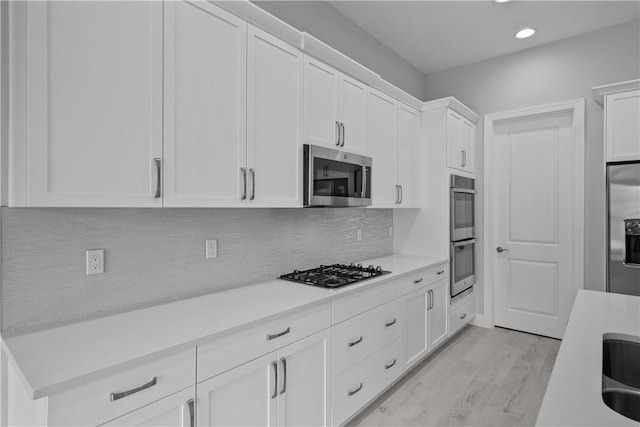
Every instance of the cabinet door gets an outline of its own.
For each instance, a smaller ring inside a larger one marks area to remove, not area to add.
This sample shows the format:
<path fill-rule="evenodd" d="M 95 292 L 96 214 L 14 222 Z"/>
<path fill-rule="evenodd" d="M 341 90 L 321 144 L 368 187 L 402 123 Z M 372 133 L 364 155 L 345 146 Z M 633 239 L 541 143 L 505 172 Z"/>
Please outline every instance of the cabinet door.
<path fill-rule="evenodd" d="M 365 139 L 365 115 L 367 91 L 367 86 L 360 82 L 345 75 L 341 74 L 339 80 L 339 111 L 340 121 L 343 125 L 342 134 L 342 149 L 346 151 L 360 153 L 366 153 L 368 148 Z"/>
<path fill-rule="evenodd" d="M 249 205 L 254 206 L 283 207 L 296 207 L 302 205 L 302 147 L 301 140 L 303 81 L 303 56 L 300 51 L 264 32 L 250 25 L 248 31 L 248 95 L 247 112 L 248 128 L 247 161 L 249 169 Z"/>
<path fill-rule="evenodd" d="M 174 427 L 178 426 L 185 427 L 194 427 L 195 415 L 195 386 L 192 387 L 166 397 L 104 424 L 103 426 L 115 427 L 116 426 L 125 426 Z"/>
<path fill-rule="evenodd" d="M 400 185 L 401 196 L 398 207 L 420 207 L 421 203 L 420 186 L 420 133 L 421 129 L 420 118 L 420 112 L 402 104 L 398 104 L 398 120 L 397 165 L 398 185 Z"/>
<path fill-rule="evenodd" d="M 372 207 L 395 207 L 399 198 L 398 194 L 396 165 L 397 145 L 396 105 L 393 99 L 388 97 L 377 91 L 370 89 L 367 98 L 367 129 L 368 153 L 373 159 L 371 188 L 372 192 Z"/>
<path fill-rule="evenodd" d="M 429 350 L 427 332 L 428 334 L 427 324 L 428 320 L 427 315 L 427 288 L 421 288 L 409 294 L 405 297 L 406 305 L 406 365 L 409 366 L 414 364 L 427 354 Z"/>
<path fill-rule="evenodd" d="M 280 367 L 279 374 L 278 426 L 325 426 L 329 424 L 330 410 L 329 406 L 330 372 L 331 342 L 329 328 L 288 346 L 278 351 Z"/>
<path fill-rule="evenodd" d="M 462 159 L 461 134 L 461 129 L 462 117 L 455 113 L 449 110 L 447 113 L 447 152 L 448 166 L 452 168 L 461 169 L 462 167 Z"/>
<path fill-rule="evenodd" d="M 272 364 L 276 361 L 276 352 L 266 355 L 219 375 L 197 384 L 198 395 L 197 406 L 197 425 L 201 427 L 208 426 L 271 426 L 276 424 L 277 412 L 277 390 L 276 372 L 277 366 Z"/>
<path fill-rule="evenodd" d="M 430 304 L 428 310 L 428 333 L 429 347 L 430 351 L 447 339 L 448 335 L 447 323 L 448 319 L 448 280 L 442 280 L 430 288 L 427 304 Z"/>
<path fill-rule="evenodd" d="M 164 206 L 240 206 L 246 203 L 243 199 L 245 177 L 241 169 L 246 167 L 246 23 L 208 2 L 188 2 L 180 0 L 165 3 L 165 38 L 164 157 L 165 161 L 164 182 Z"/>
<path fill-rule="evenodd" d="M 460 126 L 460 147 L 462 154 L 462 169 L 469 172 L 475 172 L 475 125 L 466 119 L 462 119 L 459 124 Z"/>
<path fill-rule="evenodd" d="M 623 161 L 640 160 L 640 90 L 631 91 L 618 93 L 606 96 L 605 115 L 605 126 L 607 158 L 607 162 L 618 161 Z"/>
<path fill-rule="evenodd" d="M 42 2 L 27 3 L 27 106 L 27 170 L 28 182 L 26 204 L 30 206 L 98 206 L 146 207 L 161 206 L 162 198 L 155 197 L 160 181 L 155 159 L 162 160 L 162 2 Z"/>
<path fill-rule="evenodd" d="M 333 68 L 309 56 L 305 56 L 304 81 L 305 81 L 304 94 L 304 141 L 308 144 L 322 145 L 334 148 L 338 146 L 338 83 L 340 73 Z"/>

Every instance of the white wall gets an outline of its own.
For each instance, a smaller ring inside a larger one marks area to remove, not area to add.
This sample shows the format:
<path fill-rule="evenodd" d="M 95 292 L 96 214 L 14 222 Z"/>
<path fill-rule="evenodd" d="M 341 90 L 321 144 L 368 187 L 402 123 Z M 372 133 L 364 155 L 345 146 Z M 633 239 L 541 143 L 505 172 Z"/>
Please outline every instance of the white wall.
<path fill-rule="evenodd" d="M 424 74 L 346 17 L 331 5 L 323 1 L 256 1 L 255 4 L 301 31 L 305 31 L 380 75 L 389 82 L 409 93 L 420 100 L 424 99 Z"/>
<path fill-rule="evenodd" d="M 426 99 L 430 100 L 448 96 L 454 96 L 481 115 L 535 105 L 581 98 L 586 98 L 585 231 L 585 289 L 605 290 L 605 195 L 603 137 L 603 109 L 593 101 L 591 88 L 599 85 L 640 78 L 640 21 L 632 21 L 621 25 L 567 39 L 557 42 L 435 74 L 426 76 Z M 482 121 L 478 125 L 477 173 L 479 188 L 480 214 L 483 194 Z M 483 219 L 480 215 L 478 219 L 481 228 Z"/>

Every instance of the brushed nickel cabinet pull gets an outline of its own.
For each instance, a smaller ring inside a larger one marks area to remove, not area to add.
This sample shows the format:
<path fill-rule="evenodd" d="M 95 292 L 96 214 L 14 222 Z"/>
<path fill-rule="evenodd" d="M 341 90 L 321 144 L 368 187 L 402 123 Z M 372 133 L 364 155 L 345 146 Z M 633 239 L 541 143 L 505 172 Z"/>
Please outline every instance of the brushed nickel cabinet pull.
<path fill-rule="evenodd" d="M 136 393 L 142 391 L 151 387 L 157 384 L 157 377 L 153 377 L 149 382 L 140 386 L 123 392 L 113 393 L 110 394 L 110 400 L 115 401 Z"/>
<path fill-rule="evenodd" d="M 359 338 L 354 341 L 348 343 L 348 347 L 352 347 L 362 342 L 363 340 L 363 336 L 360 336 Z"/>
<path fill-rule="evenodd" d="M 271 364 L 273 368 L 274 374 L 274 383 L 273 392 L 271 396 L 271 400 L 272 399 L 276 398 L 278 394 L 277 390 L 278 384 L 278 369 L 277 362 L 273 361 Z"/>
<path fill-rule="evenodd" d="M 340 146 L 341 127 L 339 122 L 337 121 L 335 122 L 336 126 L 336 146 Z"/>
<path fill-rule="evenodd" d="M 428 306 L 427 310 L 431 310 L 433 308 L 434 302 L 433 294 L 433 290 L 429 290 L 428 293 Z"/>
<path fill-rule="evenodd" d="M 241 198 L 241 200 L 246 200 L 247 196 L 247 169 L 244 167 L 242 167 L 240 168 L 243 179 L 243 192 Z"/>
<path fill-rule="evenodd" d="M 345 143 L 346 135 L 345 127 L 343 123 L 341 123 L 342 133 L 342 141 L 340 146 L 343 147 L 344 147 Z"/>
<path fill-rule="evenodd" d="M 396 325 L 397 320 L 395 317 L 391 322 L 387 322 L 385 323 L 385 327 L 389 327 L 394 325 L 395 323 Z"/>
<path fill-rule="evenodd" d="M 357 387 L 353 390 L 352 391 L 348 391 L 348 396 L 351 396 L 359 392 L 363 387 L 363 383 L 361 382 L 360 382 Z"/>
<path fill-rule="evenodd" d="M 461 315 L 460 318 L 461 319 L 462 319 L 466 318 L 467 314 L 465 313 Z"/>
<path fill-rule="evenodd" d="M 440 275 L 444 274 L 445 270 L 441 270 L 439 271 L 435 274 Z"/>
<path fill-rule="evenodd" d="M 162 194 L 161 193 L 161 184 L 162 178 L 161 167 L 161 159 L 159 158 L 154 158 L 155 164 L 156 164 L 157 174 L 157 179 L 156 194 L 155 192 L 154 198 L 160 198 Z"/>
<path fill-rule="evenodd" d="M 290 327 L 287 327 L 284 331 L 274 334 L 269 334 L 267 335 L 267 339 L 268 341 L 271 340 L 278 338 L 289 333 L 290 333 Z"/>
<path fill-rule="evenodd" d="M 280 394 L 284 394 L 286 392 L 287 374 L 287 369 L 286 358 L 282 357 L 280 360 L 282 364 L 283 370 L 283 380 L 282 387 L 280 393 Z"/>
<path fill-rule="evenodd" d="M 190 427 L 195 427 L 195 418 L 194 403 L 194 399 L 189 399 L 187 402 L 188 407 L 189 411 L 190 423 Z"/>
<path fill-rule="evenodd" d="M 398 186 L 400 191 L 399 192 L 399 200 L 398 204 L 401 204 L 403 201 L 403 190 L 402 185 L 400 185 Z"/>
<path fill-rule="evenodd" d="M 423 280 L 422 276 L 421 278 L 414 280 L 413 283 L 416 284 L 421 283 Z"/>
<path fill-rule="evenodd" d="M 252 167 L 251 169 L 250 167 L 249 172 L 251 174 L 252 184 L 252 193 L 250 197 L 250 200 L 254 200 L 255 198 L 255 171 Z"/>
<path fill-rule="evenodd" d="M 391 368 L 396 365 L 396 359 L 392 359 L 394 360 L 390 363 L 386 365 L 385 364 L 385 369 L 387 370 Z"/>

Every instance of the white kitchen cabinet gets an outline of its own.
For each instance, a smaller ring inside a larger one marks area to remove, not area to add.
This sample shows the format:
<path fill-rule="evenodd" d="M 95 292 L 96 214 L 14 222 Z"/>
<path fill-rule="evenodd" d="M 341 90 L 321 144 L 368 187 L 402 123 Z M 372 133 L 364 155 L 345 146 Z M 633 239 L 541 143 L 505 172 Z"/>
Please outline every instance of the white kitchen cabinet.
<path fill-rule="evenodd" d="M 420 171 L 422 166 L 420 161 L 421 149 L 420 139 L 421 127 L 421 121 L 420 112 L 402 103 L 398 103 L 397 108 L 397 182 L 399 186 L 400 196 L 397 207 L 404 208 L 417 208 L 421 207 L 421 176 Z"/>
<path fill-rule="evenodd" d="M 232 206 L 242 206 L 247 203 L 243 196 L 246 171 L 246 97 L 247 23 L 208 2 L 190 2 L 179 0 L 164 3 L 164 198 L 164 206 Z"/>
<path fill-rule="evenodd" d="M 282 207 L 302 207 L 302 140 L 303 80 L 303 56 L 300 51 L 265 32 L 249 24 L 248 31 L 247 87 L 247 196 L 248 206 Z"/>
<path fill-rule="evenodd" d="M 453 110 L 449 109 L 447 113 L 447 139 L 448 167 L 472 173 L 475 172 L 475 124 Z"/>
<path fill-rule="evenodd" d="M 258 358 L 198 384 L 197 426 L 217 426 L 328 425 L 330 411 L 329 404 L 330 359 L 331 350 L 330 331 L 327 329 Z"/>
<path fill-rule="evenodd" d="M 195 386 L 159 400 L 125 415 L 101 425 L 107 427 L 147 426 L 150 427 L 195 427 Z"/>
<path fill-rule="evenodd" d="M 449 294 L 449 280 L 441 280 L 429 287 L 427 294 L 427 316 L 429 351 L 432 351 L 448 338 L 448 316 Z"/>
<path fill-rule="evenodd" d="M 11 29 L 15 45 L 25 54 L 17 56 L 11 67 L 17 77 L 12 90 L 16 105 L 24 105 L 25 109 L 14 109 L 12 121 L 16 137 L 12 140 L 11 189 L 10 206 L 98 206 L 153 207 L 161 206 L 162 199 L 158 196 L 161 184 L 162 138 L 162 2 L 50 2 L 42 1 L 11 5 L 14 11 Z"/>
<path fill-rule="evenodd" d="M 325 146 L 361 154 L 367 152 L 367 145 L 365 141 L 365 105 L 367 86 L 312 57 L 305 55 L 304 62 L 305 73 L 304 80 L 304 139 L 305 143 Z"/>
<path fill-rule="evenodd" d="M 632 90 L 623 92 L 615 93 L 605 96 L 605 132 L 606 162 L 629 161 L 640 160 L 640 90 Z"/>

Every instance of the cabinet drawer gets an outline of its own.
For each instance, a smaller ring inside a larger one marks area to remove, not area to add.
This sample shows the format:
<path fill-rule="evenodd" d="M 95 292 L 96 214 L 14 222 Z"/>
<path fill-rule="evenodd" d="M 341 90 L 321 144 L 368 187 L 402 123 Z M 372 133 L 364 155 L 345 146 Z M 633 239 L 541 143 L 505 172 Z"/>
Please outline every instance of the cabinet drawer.
<path fill-rule="evenodd" d="M 189 349 L 121 372 L 93 382 L 48 397 L 48 418 L 51 425 L 96 425 L 101 424 L 191 386 L 195 383 L 195 349 Z M 124 396 L 126 391 L 140 390 Z M 155 385 L 151 382 L 155 377 Z"/>
<path fill-rule="evenodd" d="M 471 298 L 466 302 L 449 314 L 449 336 L 453 335 L 464 326 L 472 320 L 475 315 L 474 295 L 472 294 Z"/>
<path fill-rule="evenodd" d="M 401 336 L 352 368 L 333 379 L 332 395 L 333 403 L 333 425 L 337 426 L 362 409 L 366 404 L 403 373 L 403 358 L 404 336 Z"/>
<path fill-rule="evenodd" d="M 199 382 L 240 365 L 248 361 L 331 326 L 331 303 L 327 303 L 290 315 L 270 321 L 265 323 L 210 342 L 198 347 L 197 370 L 197 378 Z"/>
<path fill-rule="evenodd" d="M 437 281 L 449 276 L 449 263 L 444 263 L 428 269 L 423 270 L 419 272 L 412 276 L 411 285 L 407 292 L 436 282 Z"/>
<path fill-rule="evenodd" d="M 402 299 L 400 298 L 359 315 L 333 327 L 333 370 L 334 376 L 338 375 L 355 364 L 364 359 L 386 344 L 401 335 L 404 328 L 404 321 L 402 305 Z"/>

